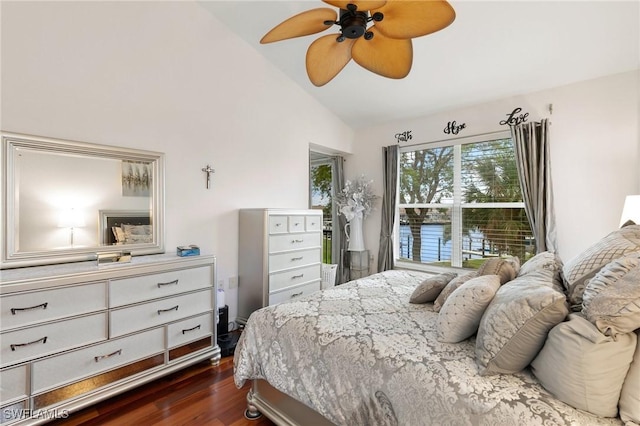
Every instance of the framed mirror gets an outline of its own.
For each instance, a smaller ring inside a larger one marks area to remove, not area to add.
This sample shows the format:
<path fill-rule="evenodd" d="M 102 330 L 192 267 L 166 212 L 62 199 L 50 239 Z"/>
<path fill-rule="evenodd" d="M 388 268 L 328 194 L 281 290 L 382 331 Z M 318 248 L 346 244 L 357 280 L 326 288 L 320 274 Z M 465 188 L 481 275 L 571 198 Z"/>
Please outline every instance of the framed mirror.
<path fill-rule="evenodd" d="M 2 218 L 2 240 L 0 269 L 96 259 L 98 253 L 128 250 L 134 255 L 164 253 L 164 153 L 2 132 Z"/>

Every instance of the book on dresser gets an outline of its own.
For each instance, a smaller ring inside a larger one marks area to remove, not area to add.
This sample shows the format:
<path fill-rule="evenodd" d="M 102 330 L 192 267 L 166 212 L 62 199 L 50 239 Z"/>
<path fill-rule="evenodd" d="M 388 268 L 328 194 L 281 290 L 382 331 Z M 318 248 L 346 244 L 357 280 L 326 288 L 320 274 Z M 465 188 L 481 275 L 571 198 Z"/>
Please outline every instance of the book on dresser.
<path fill-rule="evenodd" d="M 12 426 L 36 424 L 59 417 L 187 366 L 207 359 L 216 364 L 221 359 L 216 337 L 216 293 L 215 256 L 185 257 L 159 255 L 133 257 L 132 263 L 97 266 L 96 261 L 3 270 L 0 280 L 0 417 L 0 424 Z"/>
<path fill-rule="evenodd" d="M 322 241 L 322 210 L 311 209 L 307 210 L 289 209 L 240 209 L 239 215 L 238 292 L 238 311 L 237 322 L 245 323 L 252 312 L 265 306 L 271 305 L 305 295 L 321 289 Z"/>

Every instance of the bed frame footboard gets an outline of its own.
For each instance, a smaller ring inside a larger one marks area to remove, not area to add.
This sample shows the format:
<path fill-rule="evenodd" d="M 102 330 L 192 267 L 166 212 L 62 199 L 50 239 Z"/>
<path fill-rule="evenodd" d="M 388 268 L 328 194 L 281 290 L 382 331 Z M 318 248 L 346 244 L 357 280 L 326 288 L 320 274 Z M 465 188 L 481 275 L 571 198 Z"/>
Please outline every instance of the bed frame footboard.
<path fill-rule="evenodd" d="M 247 395 L 247 408 L 245 411 L 245 417 L 250 420 L 257 419 L 263 414 L 279 426 L 302 426 L 311 424 L 319 426 L 329 426 L 334 424 L 307 406 L 272 387 L 269 383 L 263 380 L 253 380 L 252 386 Z"/>

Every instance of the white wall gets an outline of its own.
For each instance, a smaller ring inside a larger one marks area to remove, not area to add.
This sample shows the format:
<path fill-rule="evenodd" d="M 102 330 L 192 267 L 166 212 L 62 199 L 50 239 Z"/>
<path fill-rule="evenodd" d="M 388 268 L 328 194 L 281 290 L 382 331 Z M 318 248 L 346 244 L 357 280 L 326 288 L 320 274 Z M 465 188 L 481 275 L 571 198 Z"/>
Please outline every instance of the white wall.
<path fill-rule="evenodd" d="M 2 2 L 0 11 L 2 28 L 1 128 L 7 131 L 164 152 L 166 156 L 166 248 L 169 253 L 178 245 L 199 244 L 202 252 L 217 255 L 219 281 L 237 275 L 238 208 L 249 207 L 307 208 L 308 203 L 308 150 L 310 144 L 349 153 L 354 133 L 345 124 L 292 83 L 244 42 L 229 32 L 217 19 L 195 2 Z M 226 291 L 231 319 L 236 317 L 236 290 Z M 205 175 L 201 170 L 207 163 L 215 169 L 210 190 L 205 189 Z"/>
<path fill-rule="evenodd" d="M 516 107 L 522 108 L 522 113 L 529 112 L 528 121 L 549 117 L 553 123 L 550 128 L 552 172 L 558 233 L 558 253 L 566 261 L 618 226 L 625 196 L 629 194 L 640 194 L 640 135 L 639 131 L 640 71 L 634 71 L 511 98 L 435 115 L 390 123 L 358 130 L 353 152 L 345 168 L 348 179 L 363 173 L 373 180 L 378 194 L 382 194 L 382 147 L 396 143 L 395 133 L 411 130 L 413 138 L 408 144 L 446 140 L 452 137 L 442 132 L 449 122 L 465 123 L 466 127 L 456 137 L 461 137 L 503 130 L 505 126 L 498 125 Z M 380 221 L 379 208 L 365 223 L 365 243 L 377 257 Z M 548 105 L 553 103 L 553 113 L 549 114 Z"/>

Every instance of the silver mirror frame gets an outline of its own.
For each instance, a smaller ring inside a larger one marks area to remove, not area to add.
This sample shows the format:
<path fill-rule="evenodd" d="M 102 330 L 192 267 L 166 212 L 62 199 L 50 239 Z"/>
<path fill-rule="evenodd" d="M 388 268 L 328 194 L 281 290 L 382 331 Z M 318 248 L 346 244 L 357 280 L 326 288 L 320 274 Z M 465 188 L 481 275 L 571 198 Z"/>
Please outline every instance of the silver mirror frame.
<path fill-rule="evenodd" d="M 0 218 L 2 235 L 0 249 L 0 269 L 93 260 L 101 253 L 113 252 L 114 249 L 125 248 L 134 255 L 164 253 L 164 153 L 94 144 L 7 132 L 2 131 L 2 148 L 0 152 L 0 163 L 2 167 L 2 205 L 0 211 Z M 128 244 L 123 246 L 98 245 L 91 247 L 20 252 L 16 250 L 15 207 L 16 184 L 15 173 L 15 153 L 18 148 L 25 148 L 61 154 L 65 153 L 120 160 L 143 161 L 152 163 L 153 183 L 151 190 L 150 216 L 152 220 L 153 240 L 149 243 Z"/>

